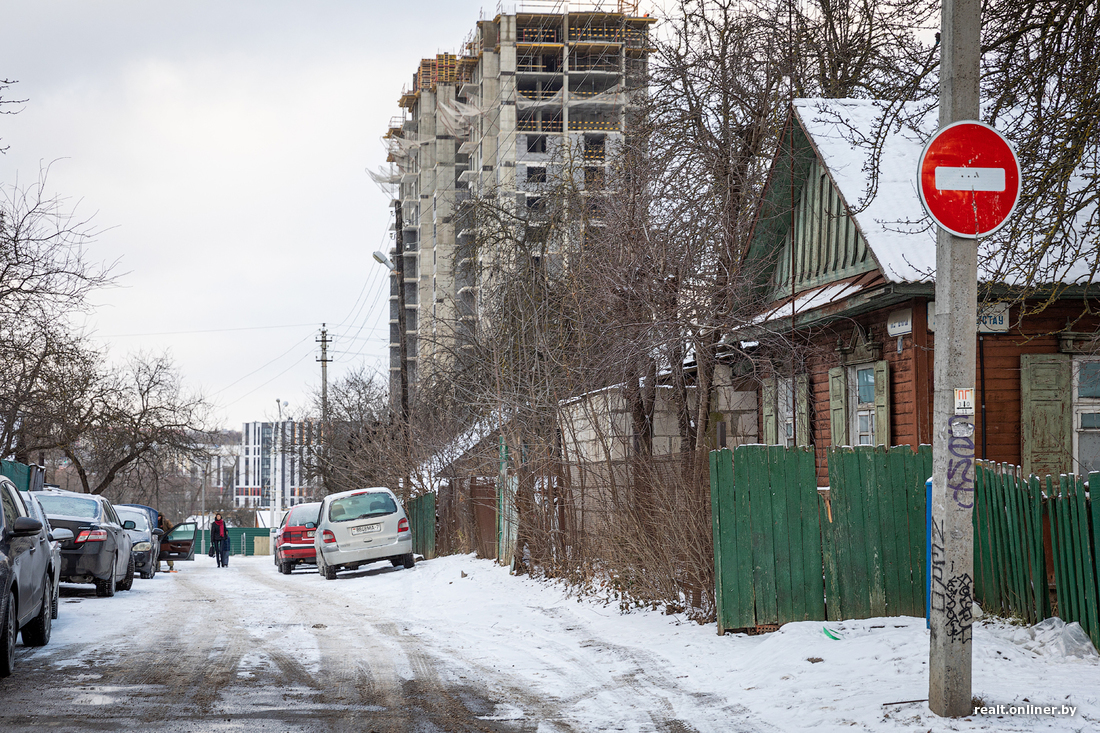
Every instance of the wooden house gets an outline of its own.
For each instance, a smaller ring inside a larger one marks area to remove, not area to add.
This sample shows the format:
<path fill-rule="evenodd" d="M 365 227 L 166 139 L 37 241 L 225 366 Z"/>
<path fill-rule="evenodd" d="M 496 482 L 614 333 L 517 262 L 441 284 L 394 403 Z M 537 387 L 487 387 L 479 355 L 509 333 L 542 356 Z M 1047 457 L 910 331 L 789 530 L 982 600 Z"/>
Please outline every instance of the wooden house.
<path fill-rule="evenodd" d="M 793 347 L 771 354 L 769 375 L 760 381 L 759 416 L 763 443 L 811 444 L 818 448 L 819 483 L 827 481 L 823 449 L 831 445 L 914 445 L 931 442 L 935 332 L 935 232 L 916 192 L 916 171 L 924 140 L 935 130 L 935 120 L 923 131 L 897 125 L 880 128 L 880 106 L 865 100 L 796 100 L 770 173 L 745 260 L 767 292 L 768 309 L 759 322 L 759 329 L 784 337 Z M 994 283 L 980 312 L 975 389 L 976 456 L 1016 464 L 1034 473 L 1084 472 L 1100 469 L 1100 356 L 1093 347 L 1098 325 L 1096 291 L 1071 267 L 1077 285 L 1060 289 L 1043 310 L 1021 317 L 1020 305 L 1008 302 L 1006 284 Z M 879 154 L 868 142 L 881 141 Z"/>

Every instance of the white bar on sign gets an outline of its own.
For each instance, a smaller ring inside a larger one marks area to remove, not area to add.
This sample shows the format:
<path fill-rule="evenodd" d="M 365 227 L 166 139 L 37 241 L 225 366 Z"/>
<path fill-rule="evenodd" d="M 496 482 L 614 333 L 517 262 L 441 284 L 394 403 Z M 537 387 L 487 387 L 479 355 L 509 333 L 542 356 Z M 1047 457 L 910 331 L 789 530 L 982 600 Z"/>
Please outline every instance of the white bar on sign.
<path fill-rule="evenodd" d="M 939 190 L 985 191 L 996 192 L 1004 191 L 1006 175 L 1004 168 L 975 168 L 953 167 L 935 167 L 935 186 Z"/>

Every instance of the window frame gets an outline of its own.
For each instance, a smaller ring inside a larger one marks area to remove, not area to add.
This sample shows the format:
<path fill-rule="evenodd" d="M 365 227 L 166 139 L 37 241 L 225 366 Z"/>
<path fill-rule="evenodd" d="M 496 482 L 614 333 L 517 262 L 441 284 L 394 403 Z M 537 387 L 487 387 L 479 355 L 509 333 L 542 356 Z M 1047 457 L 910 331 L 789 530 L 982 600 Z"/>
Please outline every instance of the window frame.
<path fill-rule="evenodd" d="M 849 437 L 853 446 L 874 446 L 879 444 L 876 440 L 877 436 L 875 390 L 876 392 L 876 362 L 871 362 L 849 365 L 848 370 L 848 420 Z M 868 403 L 860 401 L 858 376 L 861 371 L 869 371 L 871 375 L 871 399 Z M 860 417 L 866 415 L 868 419 L 869 429 L 869 440 L 865 443 L 860 441 L 861 434 L 859 421 Z"/>
<path fill-rule="evenodd" d="M 1083 397 L 1079 396 L 1082 368 L 1086 364 L 1100 364 L 1100 358 L 1085 356 L 1075 356 L 1072 360 L 1071 383 L 1072 443 L 1072 460 L 1075 472 L 1083 477 L 1087 477 L 1088 472 L 1084 467 L 1081 452 L 1080 440 L 1083 433 L 1100 435 L 1100 426 L 1093 428 L 1083 428 L 1082 423 L 1082 417 L 1087 414 L 1100 414 L 1100 397 Z M 1096 470 L 1100 472 L 1100 452 L 1096 458 Z"/>

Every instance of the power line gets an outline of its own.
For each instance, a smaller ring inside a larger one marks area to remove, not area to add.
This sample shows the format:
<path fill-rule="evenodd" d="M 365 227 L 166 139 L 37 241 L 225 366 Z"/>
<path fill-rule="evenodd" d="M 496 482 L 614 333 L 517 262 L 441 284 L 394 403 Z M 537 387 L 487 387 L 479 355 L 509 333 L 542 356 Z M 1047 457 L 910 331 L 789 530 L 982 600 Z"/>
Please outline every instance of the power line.
<path fill-rule="evenodd" d="M 97 336 L 95 338 L 122 338 L 156 336 L 202 334 L 226 332 L 232 332 L 281 329 L 288 328 L 314 327 L 316 324 L 312 323 L 306 324 L 293 324 L 266 326 L 258 326 L 180 331 L 162 332 L 153 332 L 126 334 L 109 334 Z"/>

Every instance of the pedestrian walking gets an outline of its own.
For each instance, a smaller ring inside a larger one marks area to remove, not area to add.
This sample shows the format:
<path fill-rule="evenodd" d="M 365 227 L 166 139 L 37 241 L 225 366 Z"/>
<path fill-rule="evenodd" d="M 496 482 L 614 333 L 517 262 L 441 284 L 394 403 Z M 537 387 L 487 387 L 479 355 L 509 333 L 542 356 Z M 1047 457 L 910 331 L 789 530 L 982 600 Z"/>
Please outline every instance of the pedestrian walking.
<path fill-rule="evenodd" d="M 211 539 L 217 561 L 218 567 L 227 567 L 228 563 L 230 544 L 227 528 L 220 513 L 217 513 L 211 527 Z"/>
<path fill-rule="evenodd" d="M 163 514 L 158 514 L 157 527 L 163 531 L 161 539 L 162 543 L 165 540 L 173 528 L 173 526 L 166 518 Z M 167 572 L 172 573 L 177 572 L 174 568 L 174 563 L 172 559 L 166 559 L 168 567 Z M 158 571 L 160 571 L 160 559 L 158 554 Z"/>

